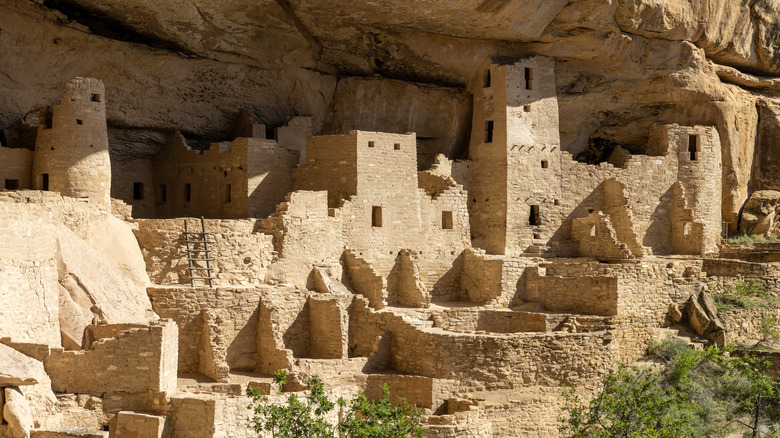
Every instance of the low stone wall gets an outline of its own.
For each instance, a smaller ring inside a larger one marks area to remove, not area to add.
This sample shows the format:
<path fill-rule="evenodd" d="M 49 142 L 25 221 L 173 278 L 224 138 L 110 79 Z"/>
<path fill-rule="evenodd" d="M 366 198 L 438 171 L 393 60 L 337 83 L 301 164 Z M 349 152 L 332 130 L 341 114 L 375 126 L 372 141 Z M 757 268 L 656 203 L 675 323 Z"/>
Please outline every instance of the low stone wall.
<path fill-rule="evenodd" d="M 468 410 L 452 414 L 428 417 L 425 432 L 427 437 L 444 438 L 516 437 L 555 438 L 560 436 L 558 429 L 558 417 L 560 413 L 562 397 L 552 394 L 539 393 L 534 395 L 520 394 L 505 402 L 479 402 Z"/>
<path fill-rule="evenodd" d="M 101 395 L 110 392 L 144 393 L 152 391 L 171 392 L 175 391 L 177 383 L 178 329 L 173 321 L 164 319 L 153 323 L 145 328 L 136 328 L 123 331 L 118 337 L 102 339 L 93 343 L 91 350 L 75 351 L 52 350 L 52 354 L 44 362 L 46 371 L 52 380 L 52 387 L 55 392 Z"/>
<path fill-rule="evenodd" d="M 503 388 L 544 383 L 554 385 L 563 383 L 580 384 L 593 381 L 603 375 L 611 366 L 614 355 L 604 332 L 574 334 L 562 332 L 531 334 L 480 335 L 448 332 L 438 329 L 428 329 L 416 327 L 399 319 L 389 323 L 392 331 L 390 353 L 392 367 L 400 372 L 437 378 L 459 380 L 463 383 L 461 390 L 469 389 L 474 390 Z"/>
<path fill-rule="evenodd" d="M 493 333 L 546 332 L 547 328 L 547 315 L 542 313 L 535 313 L 519 311 L 470 308 L 452 308 L 433 312 L 434 326 L 451 331 L 483 331 Z"/>
<path fill-rule="evenodd" d="M 567 276 L 539 275 L 539 268 L 527 268 L 525 277 L 526 281 L 524 300 L 528 301 L 541 302 L 549 311 L 594 315 L 608 316 L 617 314 L 618 289 L 617 278 L 610 276 Z"/>

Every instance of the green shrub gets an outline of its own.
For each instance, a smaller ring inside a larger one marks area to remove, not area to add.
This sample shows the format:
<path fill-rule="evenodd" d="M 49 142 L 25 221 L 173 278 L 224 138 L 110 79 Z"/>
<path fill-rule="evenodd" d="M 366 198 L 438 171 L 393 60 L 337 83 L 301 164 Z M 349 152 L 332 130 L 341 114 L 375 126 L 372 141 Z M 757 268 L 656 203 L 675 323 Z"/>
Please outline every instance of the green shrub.
<path fill-rule="evenodd" d="M 690 349 L 679 340 L 668 340 L 650 345 L 648 352 L 664 364 L 661 370 L 653 370 L 622 367 L 605 378 L 602 390 L 587 404 L 583 404 L 573 387 L 562 393 L 567 403 L 559 428 L 563 436 L 571 438 L 644 437 L 694 437 L 727 436 L 735 432 L 756 436 L 776 436 L 780 430 L 780 386 L 766 372 L 769 365 L 765 360 L 749 356 L 735 355 L 730 348 L 722 349 L 711 347 L 703 351 Z"/>
<path fill-rule="evenodd" d="M 322 381 L 316 376 L 307 379 L 308 392 L 303 399 L 294 394 L 288 394 L 284 403 L 277 404 L 271 403 L 267 396 L 253 388 L 247 388 L 247 394 L 252 398 L 252 402 L 248 407 L 253 413 L 251 421 L 254 430 L 258 433 L 266 431 L 279 438 L 330 438 L 334 437 L 351 438 L 362 438 L 375 437 L 384 438 L 423 437 L 423 431 L 421 425 L 422 411 L 408 405 L 405 399 L 398 398 L 398 406 L 393 406 L 387 385 L 382 387 L 382 397 L 376 401 L 370 401 L 361 393 L 348 401 L 342 398 L 335 402 L 330 401 L 325 393 Z M 274 376 L 274 381 L 279 387 L 279 392 L 283 394 L 282 388 L 289 374 L 284 370 L 278 370 Z M 338 405 L 341 410 L 338 424 L 331 424 L 325 417 Z"/>
<path fill-rule="evenodd" d="M 753 243 L 774 243 L 777 239 L 774 237 L 766 237 L 762 235 L 752 235 L 743 234 L 732 236 L 726 239 L 726 243 L 732 245 L 739 245 Z"/>

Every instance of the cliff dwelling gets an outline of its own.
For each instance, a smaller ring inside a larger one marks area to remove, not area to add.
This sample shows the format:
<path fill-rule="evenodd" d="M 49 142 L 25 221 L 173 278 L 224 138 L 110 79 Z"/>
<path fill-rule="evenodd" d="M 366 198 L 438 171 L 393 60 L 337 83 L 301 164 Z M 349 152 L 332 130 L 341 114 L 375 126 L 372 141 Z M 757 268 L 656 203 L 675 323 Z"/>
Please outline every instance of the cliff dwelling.
<path fill-rule="evenodd" d="M 384 385 L 421 411 L 425 437 L 557 437 L 565 385 L 593 392 L 607 374 L 642 357 L 652 342 L 674 337 L 697 347 L 759 341 L 763 316 L 780 317 L 780 303 L 741 309 L 717 308 L 712 297 L 748 282 L 774 296 L 780 292 L 779 193 L 776 142 L 780 110 L 778 17 L 763 0 L 744 10 L 718 3 L 718 15 L 690 2 L 581 2 L 526 0 L 511 2 L 379 2 L 368 4 L 308 1 L 192 3 L 178 8 L 167 1 L 43 1 L 0 5 L 0 74 L 0 206 L 0 437 L 254 437 L 246 388 L 271 389 L 275 371 L 289 371 L 288 392 L 306 392 L 306 377 L 318 376 L 335 396 L 363 393 L 376 400 Z M 738 246 L 731 238 L 740 234 L 762 237 L 760 242 Z M 698 28 L 719 28 L 719 39 Z"/>

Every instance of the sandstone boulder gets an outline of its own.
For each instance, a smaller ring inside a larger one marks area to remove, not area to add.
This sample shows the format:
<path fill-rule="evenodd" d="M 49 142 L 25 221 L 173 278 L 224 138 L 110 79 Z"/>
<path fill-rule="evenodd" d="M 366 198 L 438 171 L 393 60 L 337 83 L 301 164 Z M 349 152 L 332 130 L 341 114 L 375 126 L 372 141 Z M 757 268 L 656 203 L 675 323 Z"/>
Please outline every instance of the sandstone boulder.
<path fill-rule="evenodd" d="M 725 326 L 717 315 L 717 308 L 714 300 L 708 292 L 702 290 L 699 295 L 697 301 L 706 314 L 710 322 L 706 332 L 711 333 L 716 333 L 725 330 Z"/>
<path fill-rule="evenodd" d="M 0 344 L 0 387 L 32 385 L 39 383 L 37 376 L 45 373 L 43 364 L 39 361 L 29 357 L 6 345 Z"/>
<path fill-rule="evenodd" d="M 32 410 L 27 400 L 18 387 L 7 387 L 5 390 L 5 402 L 3 410 L 3 418 L 8 423 L 10 436 L 12 438 L 30 438 L 30 432 L 34 425 Z"/>
<path fill-rule="evenodd" d="M 780 209 L 780 192 L 772 190 L 762 190 L 753 193 L 745 204 L 740 220 L 739 228 L 742 233 L 750 235 L 754 235 L 775 236 L 780 235 L 780 228 L 777 219 L 778 212 Z"/>
<path fill-rule="evenodd" d="M 672 302 L 669 306 L 668 315 L 672 322 L 677 323 L 681 321 L 683 316 L 677 304 Z"/>
<path fill-rule="evenodd" d="M 692 295 L 688 300 L 685 307 L 685 313 L 690 327 L 699 335 L 705 335 L 709 328 L 711 320 L 710 319 L 705 311 L 695 298 Z"/>

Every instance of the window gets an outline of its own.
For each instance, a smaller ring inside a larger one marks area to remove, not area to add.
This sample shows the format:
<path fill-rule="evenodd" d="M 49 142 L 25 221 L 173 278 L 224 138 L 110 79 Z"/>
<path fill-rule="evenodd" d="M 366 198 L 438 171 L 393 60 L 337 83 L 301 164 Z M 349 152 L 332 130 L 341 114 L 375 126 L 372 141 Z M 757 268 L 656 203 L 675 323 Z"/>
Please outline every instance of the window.
<path fill-rule="evenodd" d="M 184 196 L 185 202 L 189 202 L 191 199 L 191 184 L 189 183 L 185 183 L 184 188 Z"/>
<path fill-rule="evenodd" d="M 53 125 L 53 114 L 52 112 L 47 110 L 44 117 L 45 129 L 51 129 Z"/>
<path fill-rule="evenodd" d="M 165 184 L 163 184 L 158 186 L 158 202 L 161 203 L 166 203 L 167 201 L 167 188 Z"/>
<path fill-rule="evenodd" d="M 491 86 L 491 75 L 490 68 L 483 73 L 483 87 L 486 88 L 490 88 Z"/>
<path fill-rule="evenodd" d="M 92 94 L 91 97 L 91 101 L 94 102 L 101 102 L 101 96 L 98 94 Z"/>
<path fill-rule="evenodd" d="M 533 78 L 533 70 L 530 68 L 526 67 L 525 70 L 525 85 L 526 90 L 532 90 Z"/>
<path fill-rule="evenodd" d="M 226 184 L 225 187 L 225 195 L 224 202 L 229 204 L 232 200 L 232 185 L 230 184 Z"/>
<path fill-rule="evenodd" d="M 135 182 L 134 184 L 133 182 L 133 199 L 136 200 L 140 200 L 144 198 L 144 184 L 139 182 Z"/>
<path fill-rule="evenodd" d="M 453 216 L 452 211 L 442 211 L 442 229 L 453 229 Z"/>
<path fill-rule="evenodd" d="M 696 135 L 689 135 L 688 148 L 688 149 L 690 156 L 690 160 L 692 161 L 696 161 L 697 159 L 697 154 L 699 150 L 698 141 L 698 136 Z"/>
<path fill-rule="evenodd" d="M 372 227 L 382 227 L 382 207 L 380 206 L 372 206 L 372 215 L 371 219 L 372 223 Z"/>
<path fill-rule="evenodd" d="M 394 150 L 400 150 L 401 148 L 401 147 L 400 143 L 395 143 L 394 146 Z"/>
<path fill-rule="evenodd" d="M 375 147 L 375 142 L 373 141 L 369 141 L 368 143 L 368 147 L 372 148 Z"/>
<path fill-rule="evenodd" d="M 535 226 L 540 225 L 539 210 L 539 206 L 537 205 L 531 205 L 530 208 L 529 221 L 529 225 Z"/>
<path fill-rule="evenodd" d="M 542 160 L 541 163 L 541 168 L 545 168 L 544 169 L 548 168 L 548 161 L 546 160 Z"/>
<path fill-rule="evenodd" d="M 77 126 L 78 125 L 83 125 L 83 121 L 80 119 L 76 119 Z"/>
<path fill-rule="evenodd" d="M 493 138 L 494 122 L 492 121 L 486 121 L 485 126 L 485 143 L 491 143 L 493 142 Z"/>
<path fill-rule="evenodd" d="M 531 110 L 531 106 L 529 103 L 528 105 L 524 105 L 523 110 L 524 108 L 524 112 L 530 112 Z"/>
<path fill-rule="evenodd" d="M 50 183 L 49 178 L 49 174 L 45 173 L 41 175 L 42 177 L 42 190 L 47 191 L 49 190 Z"/>
<path fill-rule="evenodd" d="M 5 179 L 5 189 L 10 190 L 18 190 L 19 188 L 19 180 L 17 179 Z"/>
<path fill-rule="evenodd" d="M 541 239 L 541 234 L 537 233 L 534 233 L 533 236 L 533 238 L 539 240 L 537 239 Z"/>

